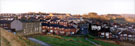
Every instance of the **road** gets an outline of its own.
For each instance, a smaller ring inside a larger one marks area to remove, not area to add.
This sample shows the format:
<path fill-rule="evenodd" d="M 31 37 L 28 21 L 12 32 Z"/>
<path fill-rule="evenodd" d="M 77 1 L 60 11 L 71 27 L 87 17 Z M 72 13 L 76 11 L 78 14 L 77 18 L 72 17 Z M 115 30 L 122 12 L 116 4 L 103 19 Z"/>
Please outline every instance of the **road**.
<path fill-rule="evenodd" d="M 97 46 L 102 46 L 90 40 L 87 39 L 89 38 L 85 38 L 85 40 L 86 40 L 93 44 Z"/>
<path fill-rule="evenodd" d="M 42 46 L 52 46 L 47 43 L 41 41 L 34 38 L 29 37 L 28 39 L 32 41 L 41 45 Z"/>

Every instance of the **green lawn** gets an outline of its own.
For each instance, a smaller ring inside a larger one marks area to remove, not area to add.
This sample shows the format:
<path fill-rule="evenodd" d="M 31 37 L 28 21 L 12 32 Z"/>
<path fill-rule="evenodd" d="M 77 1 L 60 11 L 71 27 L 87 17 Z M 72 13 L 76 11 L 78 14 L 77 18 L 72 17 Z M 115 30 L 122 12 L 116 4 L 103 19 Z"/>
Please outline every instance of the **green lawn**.
<path fill-rule="evenodd" d="M 51 44 L 53 46 L 96 46 L 94 45 L 88 41 L 84 39 L 86 38 L 83 37 L 72 37 L 64 36 L 60 36 L 60 39 L 59 37 L 57 38 L 58 37 L 46 36 L 41 36 L 37 35 L 39 36 L 35 36 L 33 37 L 44 42 Z M 88 39 L 95 42 L 103 46 L 119 46 L 114 44 L 103 42 L 104 41 L 99 41 L 91 39 Z"/>
<path fill-rule="evenodd" d="M 120 46 L 115 44 L 114 44 L 101 41 L 90 39 L 88 39 L 94 42 L 103 46 Z"/>
<path fill-rule="evenodd" d="M 96 37 L 89 35 L 88 34 L 89 40 L 90 40 L 94 42 L 103 46 L 121 46 L 119 45 L 114 44 L 101 41 L 96 40 L 92 40 L 95 38 L 96 38 Z"/>

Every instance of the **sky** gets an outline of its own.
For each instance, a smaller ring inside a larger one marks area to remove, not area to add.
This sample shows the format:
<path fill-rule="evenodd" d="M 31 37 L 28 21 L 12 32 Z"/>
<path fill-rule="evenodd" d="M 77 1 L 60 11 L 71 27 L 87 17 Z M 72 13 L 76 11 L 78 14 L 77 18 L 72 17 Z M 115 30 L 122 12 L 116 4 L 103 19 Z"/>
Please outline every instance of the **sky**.
<path fill-rule="evenodd" d="M 49 12 L 58 13 L 64 13 L 79 14 L 86 14 L 90 12 L 95 12 L 99 14 L 135 14 L 135 0 L 0 0 L 0 12 L 3 13 L 18 13 L 33 12 L 44 12 L 51 13 Z"/>

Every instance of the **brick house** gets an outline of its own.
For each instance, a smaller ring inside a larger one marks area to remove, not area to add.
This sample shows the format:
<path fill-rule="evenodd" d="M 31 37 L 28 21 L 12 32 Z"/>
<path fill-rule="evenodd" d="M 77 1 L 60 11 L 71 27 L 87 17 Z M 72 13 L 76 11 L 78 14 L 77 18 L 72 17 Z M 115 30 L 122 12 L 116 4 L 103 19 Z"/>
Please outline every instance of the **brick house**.
<path fill-rule="evenodd" d="M 42 29 L 43 33 L 49 33 L 59 35 L 72 35 L 76 33 L 77 31 L 77 29 L 72 26 L 66 26 L 58 24 L 54 24 L 45 22 L 43 23 L 42 24 Z"/>

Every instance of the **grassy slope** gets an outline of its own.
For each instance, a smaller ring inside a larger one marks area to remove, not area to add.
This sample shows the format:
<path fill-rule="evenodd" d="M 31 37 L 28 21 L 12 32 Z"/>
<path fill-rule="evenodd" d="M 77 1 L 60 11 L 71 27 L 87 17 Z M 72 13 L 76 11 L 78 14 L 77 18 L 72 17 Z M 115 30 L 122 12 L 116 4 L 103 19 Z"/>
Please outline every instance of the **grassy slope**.
<path fill-rule="evenodd" d="M 67 46 L 90 46 L 93 45 L 88 43 L 90 42 L 83 40 L 85 41 L 81 40 L 80 39 L 81 42 L 76 41 L 77 39 L 69 40 L 61 39 L 48 36 L 36 36 L 35 38 L 44 42 L 46 42 L 54 46 L 64 46 L 62 45 Z M 74 41 L 72 40 L 76 40 Z M 83 43 L 85 44 L 82 44 Z"/>
<path fill-rule="evenodd" d="M 103 46 L 120 46 L 112 43 L 110 43 L 106 42 L 97 40 L 94 40 L 96 37 L 89 35 L 88 34 L 89 40 L 90 40 L 94 42 Z"/>
<path fill-rule="evenodd" d="M 49 36 L 34 36 L 35 38 L 44 42 L 46 42 L 53 45 L 54 46 L 64 46 L 62 45 L 67 46 L 96 46 L 86 40 L 85 39 L 84 37 L 71 37 L 63 36 L 60 38 L 53 37 Z M 103 46 L 119 46 L 114 44 L 110 43 L 107 43 L 102 41 L 98 41 L 93 39 L 88 39 L 95 42 Z"/>
<path fill-rule="evenodd" d="M 101 41 L 90 39 L 88 39 L 94 42 L 103 46 L 120 46 L 112 43 L 110 43 Z"/>
<path fill-rule="evenodd" d="M 28 40 L 23 38 L 23 37 L 15 35 L 12 33 L 5 30 L 1 28 L 0 29 L 0 35 L 1 33 L 0 38 L 1 46 L 38 46 L 36 44 Z"/>

